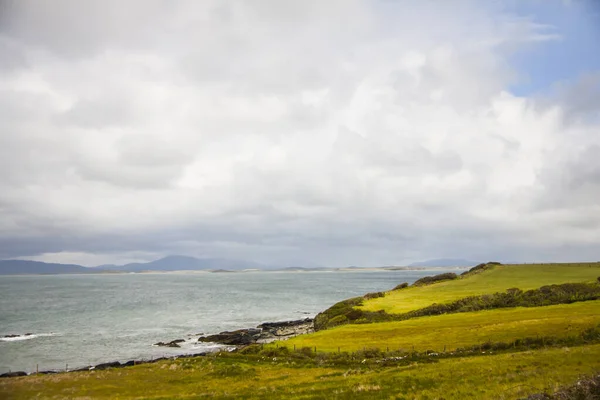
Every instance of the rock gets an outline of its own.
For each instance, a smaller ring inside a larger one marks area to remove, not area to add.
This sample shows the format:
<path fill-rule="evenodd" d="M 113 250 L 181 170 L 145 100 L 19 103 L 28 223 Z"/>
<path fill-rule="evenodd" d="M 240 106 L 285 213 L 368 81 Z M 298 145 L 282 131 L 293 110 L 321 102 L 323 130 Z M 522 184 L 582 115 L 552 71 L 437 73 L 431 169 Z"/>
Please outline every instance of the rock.
<path fill-rule="evenodd" d="M 126 362 L 120 365 L 123 367 L 127 367 L 136 365 L 136 361 L 135 360 L 131 360 Z"/>
<path fill-rule="evenodd" d="M 99 364 L 94 367 L 95 370 L 102 370 L 110 368 L 116 368 L 121 367 L 121 366 L 120 362 L 116 361 L 115 362 L 111 362 Z"/>
<path fill-rule="evenodd" d="M 15 338 L 20 336 L 21 335 L 14 334 L 11 334 L 3 336 L 5 338 Z"/>
<path fill-rule="evenodd" d="M 170 342 L 159 342 L 154 344 L 155 346 L 170 347 L 180 347 L 179 343 L 185 342 L 186 341 L 182 339 L 178 339 Z"/>
<path fill-rule="evenodd" d="M 94 367 L 88 366 L 84 367 L 83 367 L 76 369 L 75 369 L 70 372 L 78 372 L 89 371 Z"/>
<path fill-rule="evenodd" d="M 9 378 L 14 377 L 27 376 L 27 373 L 23 371 L 14 371 L 16 372 L 11 372 L 5 373 L 0 375 L 0 378 Z"/>
<path fill-rule="evenodd" d="M 269 339 L 285 337 L 291 337 L 303 334 L 314 332 L 314 326 L 313 319 L 307 318 L 306 319 L 290 321 L 276 322 L 267 322 L 258 326 L 258 328 L 262 329 L 262 339 Z"/>
<path fill-rule="evenodd" d="M 262 343 L 285 338 L 296 336 L 301 334 L 310 333 L 314 331 L 313 319 L 307 318 L 299 320 L 276 322 L 267 322 L 260 325 L 256 328 L 242 329 L 234 331 L 226 331 L 218 334 L 199 337 L 198 342 L 211 342 L 228 345 L 247 345 L 255 343 Z"/>
<path fill-rule="evenodd" d="M 252 328 L 250 329 L 242 329 L 234 331 L 225 331 L 218 334 L 199 337 L 198 340 L 200 342 L 211 342 L 228 345 L 248 345 L 256 342 L 260 337 L 262 332 L 260 329 Z"/>

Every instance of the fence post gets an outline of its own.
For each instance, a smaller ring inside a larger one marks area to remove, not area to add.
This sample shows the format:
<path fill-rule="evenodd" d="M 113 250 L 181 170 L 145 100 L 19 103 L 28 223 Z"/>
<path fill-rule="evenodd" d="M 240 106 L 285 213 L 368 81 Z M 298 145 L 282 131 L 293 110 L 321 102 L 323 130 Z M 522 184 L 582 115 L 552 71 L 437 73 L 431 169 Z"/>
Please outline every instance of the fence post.
<path fill-rule="evenodd" d="M 68 372 L 68 363 L 67 363 L 65 368 L 65 372 Z"/>
<path fill-rule="evenodd" d="M 315 355 L 317 353 L 317 349 L 315 345 L 314 347 L 314 349 Z"/>
<path fill-rule="evenodd" d="M 36 374 L 40 373 L 39 372 L 39 364 L 36 364 Z"/>

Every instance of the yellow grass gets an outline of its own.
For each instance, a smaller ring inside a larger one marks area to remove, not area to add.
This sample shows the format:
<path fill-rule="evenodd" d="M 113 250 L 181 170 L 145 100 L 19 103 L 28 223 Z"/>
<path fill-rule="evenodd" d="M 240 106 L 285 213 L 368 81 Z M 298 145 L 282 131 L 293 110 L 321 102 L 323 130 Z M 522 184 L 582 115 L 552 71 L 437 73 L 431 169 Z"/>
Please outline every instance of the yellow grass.
<path fill-rule="evenodd" d="M 343 351 L 356 351 L 364 348 L 397 349 L 409 350 L 413 348 L 419 351 L 431 350 L 440 351 L 446 346 L 447 350 L 480 344 L 487 341 L 498 342 L 510 342 L 520 338 L 542 336 L 564 337 L 577 334 L 586 329 L 600 324 L 600 300 L 543 307 L 501 309 L 423 317 L 400 321 L 366 324 L 345 325 L 307 335 L 299 336 L 277 344 L 288 348 L 317 347 L 317 351 L 337 351 L 338 347 Z"/>
<path fill-rule="evenodd" d="M 440 360 L 437 364 L 416 364 L 369 369 L 360 367 L 344 368 L 290 365 L 287 361 L 259 360 L 249 361 L 240 356 L 232 356 L 223 358 L 178 360 L 105 371 L 62 374 L 51 376 L 35 376 L 0 380 L 0 398 L 20 400 L 33 398 L 48 399 L 72 398 L 77 399 L 195 399 L 199 398 L 260 399 L 500 399 L 515 399 L 546 390 L 555 390 L 558 386 L 572 384 L 581 374 L 590 374 L 600 369 L 600 345 L 552 349 L 515 353 Z M 226 371 L 239 371 L 230 376 Z"/>
<path fill-rule="evenodd" d="M 593 281 L 600 276 L 600 263 L 582 263 L 578 264 L 515 265 L 507 265 L 497 266 L 490 270 L 455 280 L 441 282 L 426 286 L 414 287 L 388 292 L 385 297 L 366 300 L 360 308 L 369 311 L 384 310 L 389 313 L 402 313 L 426 307 L 434 303 L 447 303 L 464 297 L 489 293 L 502 292 L 509 288 L 516 287 L 523 290 L 535 289 L 545 285 L 555 284 Z"/>

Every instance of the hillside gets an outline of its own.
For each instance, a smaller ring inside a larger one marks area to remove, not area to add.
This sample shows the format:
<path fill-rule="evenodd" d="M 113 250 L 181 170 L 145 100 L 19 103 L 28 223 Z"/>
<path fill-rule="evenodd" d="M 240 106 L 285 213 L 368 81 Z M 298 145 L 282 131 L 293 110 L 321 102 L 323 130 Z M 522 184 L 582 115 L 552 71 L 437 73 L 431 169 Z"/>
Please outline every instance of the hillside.
<path fill-rule="evenodd" d="M 600 368 L 600 264 L 575 264 L 527 265 L 483 265 L 464 275 L 450 280 L 423 279 L 410 286 L 405 285 L 385 293 L 376 293 L 338 303 L 320 314 L 334 316 L 335 312 L 364 313 L 367 308 L 371 314 L 406 318 L 383 322 L 355 321 L 271 344 L 246 346 L 233 352 L 221 352 L 198 357 L 171 359 L 125 367 L 115 363 L 116 368 L 50 375 L 36 375 L 0 380 L 0 395 L 21 400 L 42 395 L 49 397 L 129 398 L 202 398 L 297 399 L 313 398 L 366 399 L 522 399 L 535 394 L 546 393 L 544 399 L 554 399 L 551 394 L 565 387 L 582 399 L 599 397 L 600 386 L 577 384 L 581 378 L 595 376 Z M 421 310 L 435 310 L 439 315 L 422 314 Z M 468 309 L 448 308 L 453 304 L 460 304 Z"/>
<path fill-rule="evenodd" d="M 470 296 L 499 292 L 512 288 L 527 290 L 553 284 L 572 282 L 587 282 L 594 281 L 600 274 L 600 263 L 576 263 L 574 264 L 528 264 L 498 265 L 480 272 L 459 277 L 455 280 L 444 281 L 431 285 L 416 287 L 409 287 L 405 289 L 386 292 L 384 297 L 370 299 L 363 302 L 362 309 L 372 311 L 384 310 L 389 313 L 402 313 L 425 307 L 434 303 L 444 303 Z"/>
<path fill-rule="evenodd" d="M 269 267 L 253 262 L 236 260 L 212 258 L 198 258 L 186 256 L 175 255 L 144 263 L 131 263 L 123 265 L 111 265 L 107 264 L 94 267 L 85 267 L 80 265 L 70 264 L 49 263 L 25 260 L 0 260 L 0 275 L 35 274 L 81 274 L 115 272 L 129 272 L 162 271 L 166 272 L 173 271 L 205 271 L 220 270 L 237 271 L 247 269 L 264 269 Z"/>
<path fill-rule="evenodd" d="M 0 260 L 0 275 L 34 274 L 85 274 L 103 272 L 102 270 L 96 270 L 79 265 L 69 264 L 48 263 L 26 260 Z"/>

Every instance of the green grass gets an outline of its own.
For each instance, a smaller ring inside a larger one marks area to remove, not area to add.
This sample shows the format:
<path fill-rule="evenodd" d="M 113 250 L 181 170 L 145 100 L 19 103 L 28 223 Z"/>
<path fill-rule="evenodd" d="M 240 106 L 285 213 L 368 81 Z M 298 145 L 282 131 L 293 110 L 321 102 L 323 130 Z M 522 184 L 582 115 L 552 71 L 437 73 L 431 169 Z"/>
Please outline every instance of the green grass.
<path fill-rule="evenodd" d="M 362 306 L 357 307 L 366 311 L 374 311 L 383 310 L 389 313 L 403 313 L 426 307 L 434 303 L 447 303 L 464 297 L 505 291 L 507 289 L 516 287 L 522 290 L 534 289 L 545 285 L 558 284 L 570 282 L 590 282 L 596 280 L 600 275 L 600 263 L 580 263 L 576 264 L 515 265 L 504 265 L 496 266 L 491 269 L 450 281 L 440 282 L 425 286 L 411 287 L 386 293 L 385 297 L 376 298 L 364 301 Z"/>
<path fill-rule="evenodd" d="M 510 342 L 519 338 L 541 336 L 563 337 L 576 334 L 600 324 L 600 300 L 543 307 L 502 309 L 414 318 L 409 320 L 368 324 L 359 324 L 345 325 L 307 335 L 299 336 L 276 345 L 293 348 L 316 347 L 318 351 L 337 351 L 338 347 L 343 351 L 356 351 L 364 348 L 399 349 L 409 350 L 413 348 L 418 351 L 432 350 L 440 351 L 446 346 L 447 350 L 479 344 L 487 341 L 496 342 Z"/>
<path fill-rule="evenodd" d="M 263 399 L 514 399 L 572 384 L 582 375 L 600 371 L 600 344 L 589 344 L 597 340 L 582 332 L 600 324 L 600 299 L 582 302 L 541 307 L 507 308 L 420 317 L 400 321 L 345 325 L 271 345 L 260 351 L 259 347 L 245 349 L 247 353 L 225 353 L 212 356 L 171 360 L 112 370 L 0 379 L 0 399 L 46 398 L 165 399 L 208 398 Z M 595 281 L 600 274 L 600 263 L 591 264 L 500 266 L 454 280 L 388 292 L 382 297 L 365 300 L 362 308 L 369 311 L 383 310 L 398 314 L 420 309 L 435 303 L 446 303 L 466 297 L 505 291 L 510 288 L 528 290 L 554 284 Z M 505 343 L 537 336 L 557 339 L 578 337 L 580 340 L 555 340 L 552 348 L 544 348 L 548 341 L 541 343 L 536 350 L 524 351 L 525 347 L 504 348 L 504 353 L 461 352 L 434 357 L 423 354 L 402 359 L 381 362 L 383 355 L 372 352 L 360 352 L 364 347 L 394 350 L 440 351 L 481 345 L 488 342 Z M 319 353 L 293 352 L 276 347 L 297 348 L 317 346 Z M 337 354 L 338 346 L 343 351 L 359 351 L 351 354 Z M 558 348 L 576 343 L 581 346 Z"/>
<path fill-rule="evenodd" d="M 600 368 L 600 345 L 586 346 L 439 360 L 435 363 L 414 363 L 409 365 L 374 368 L 365 368 L 361 366 L 337 368 L 290 364 L 289 360 L 267 358 L 254 360 L 238 355 L 177 360 L 104 371 L 60 374 L 51 376 L 34 376 L 0 380 L 0 398 L 13 399 L 47 398 L 152 399 L 214 398 L 279 399 L 470 399 L 514 399 L 545 390 L 554 390 L 560 386 L 570 384 L 583 374 L 590 374 Z"/>

